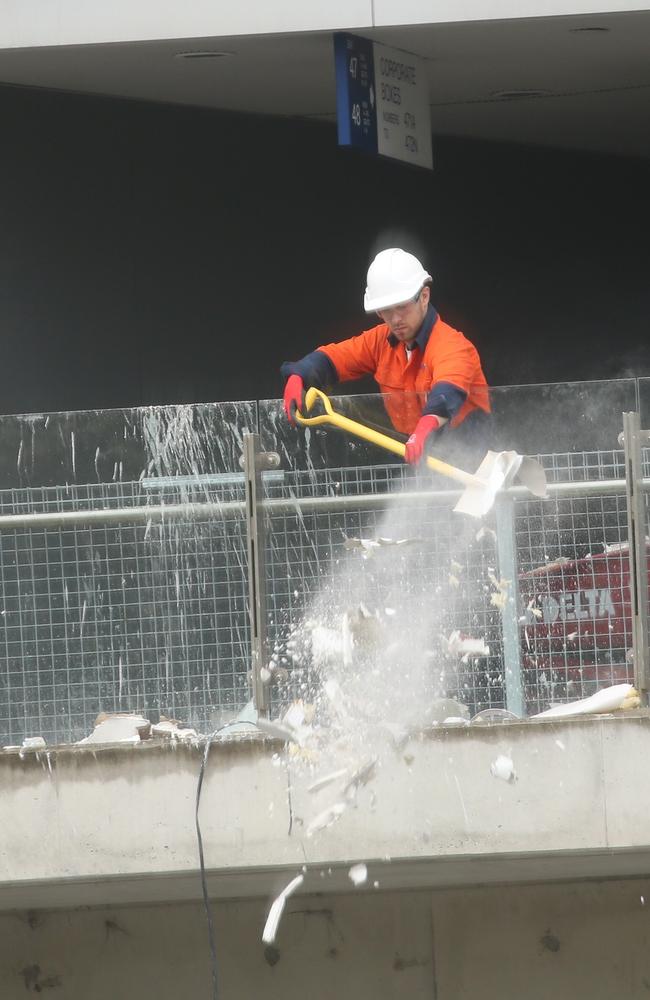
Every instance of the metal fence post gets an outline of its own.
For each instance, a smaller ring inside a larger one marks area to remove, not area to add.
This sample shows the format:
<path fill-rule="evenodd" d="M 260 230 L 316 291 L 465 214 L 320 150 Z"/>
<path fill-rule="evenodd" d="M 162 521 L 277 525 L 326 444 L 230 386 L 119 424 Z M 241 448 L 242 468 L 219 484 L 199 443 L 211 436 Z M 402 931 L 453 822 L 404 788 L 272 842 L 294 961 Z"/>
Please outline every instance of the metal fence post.
<path fill-rule="evenodd" d="M 639 412 L 623 412 L 623 441 L 625 457 L 630 577 L 630 594 L 634 672 L 634 684 L 643 699 L 647 703 L 649 685 L 648 624 L 648 579 L 646 541 L 646 518 L 645 495 L 643 485 L 642 444 L 647 444 L 650 439 L 649 432 L 641 430 Z"/>
<path fill-rule="evenodd" d="M 497 540 L 498 570 L 501 578 L 508 581 L 507 598 L 501 610 L 506 701 L 506 708 L 521 718 L 525 713 L 525 703 L 523 690 L 519 622 L 519 608 L 520 610 L 515 524 L 515 502 L 513 497 L 504 492 L 497 496 L 495 506 Z"/>
<path fill-rule="evenodd" d="M 279 456 L 274 453 L 268 453 L 260 451 L 260 439 L 258 434 L 245 432 L 243 436 L 243 462 L 245 482 L 246 521 L 247 533 L 249 614 L 251 643 L 251 664 L 253 703 L 260 715 L 267 715 L 269 710 L 269 688 L 262 680 L 261 671 L 268 661 L 265 538 L 264 503 L 261 473 L 263 469 L 278 468 Z"/>

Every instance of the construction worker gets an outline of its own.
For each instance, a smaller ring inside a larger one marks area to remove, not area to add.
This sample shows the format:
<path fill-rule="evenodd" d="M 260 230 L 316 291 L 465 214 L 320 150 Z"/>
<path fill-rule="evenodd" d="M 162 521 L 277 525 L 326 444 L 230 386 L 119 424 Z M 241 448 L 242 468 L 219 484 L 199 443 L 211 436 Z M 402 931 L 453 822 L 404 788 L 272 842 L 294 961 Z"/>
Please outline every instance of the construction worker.
<path fill-rule="evenodd" d="M 297 362 L 285 362 L 280 370 L 285 379 L 284 408 L 288 420 L 293 424 L 295 408 L 301 409 L 305 390 L 313 386 L 322 389 L 369 374 L 378 382 L 388 414 L 396 430 L 408 436 L 405 459 L 410 464 L 419 463 L 424 453 L 425 445 L 433 434 L 440 444 L 453 444 L 452 449 L 436 447 L 436 453 L 484 452 L 487 445 L 490 406 L 488 389 L 477 350 L 465 336 L 444 322 L 430 302 L 431 276 L 415 256 L 397 247 L 380 251 L 369 267 L 364 302 L 365 311 L 377 313 L 382 323 L 346 340 L 322 346 Z"/>

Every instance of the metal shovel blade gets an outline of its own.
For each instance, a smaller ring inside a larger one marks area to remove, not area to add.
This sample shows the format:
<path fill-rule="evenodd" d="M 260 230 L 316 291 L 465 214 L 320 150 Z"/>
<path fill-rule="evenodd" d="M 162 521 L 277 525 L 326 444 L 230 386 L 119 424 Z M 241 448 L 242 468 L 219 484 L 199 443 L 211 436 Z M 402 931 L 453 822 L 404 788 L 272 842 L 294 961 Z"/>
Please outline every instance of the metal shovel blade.
<path fill-rule="evenodd" d="M 539 497 L 546 497 L 546 478 L 543 468 L 534 460 L 520 455 L 514 451 L 498 452 L 488 451 L 475 474 L 475 482 L 467 486 L 454 508 L 456 512 L 465 513 L 475 517 L 482 517 L 490 510 L 494 503 L 496 495 L 500 490 L 512 485 L 515 480 Z"/>
<path fill-rule="evenodd" d="M 531 493 L 540 498 L 546 498 L 548 495 L 546 475 L 544 470 L 540 463 L 533 459 L 527 456 L 523 456 L 520 467 L 516 476 L 517 483 L 526 487 Z"/>

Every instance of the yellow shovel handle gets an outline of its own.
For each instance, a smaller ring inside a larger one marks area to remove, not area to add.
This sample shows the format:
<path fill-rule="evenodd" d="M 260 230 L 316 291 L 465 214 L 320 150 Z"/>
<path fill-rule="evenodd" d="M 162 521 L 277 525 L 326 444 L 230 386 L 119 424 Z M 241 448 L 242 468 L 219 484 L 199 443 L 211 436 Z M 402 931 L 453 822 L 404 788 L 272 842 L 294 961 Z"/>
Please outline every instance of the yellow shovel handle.
<path fill-rule="evenodd" d="M 402 457 L 405 455 L 405 445 L 389 436 L 377 431 L 334 411 L 329 397 L 319 389 L 313 387 L 307 390 L 305 398 L 305 409 L 308 414 L 319 399 L 322 403 L 325 413 L 311 417 L 304 416 L 300 411 L 296 411 L 295 418 L 298 423 L 307 426 L 330 424 Z M 429 468 L 464 485 L 476 485 L 477 479 L 473 475 L 428 455 L 426 463 Z"/>

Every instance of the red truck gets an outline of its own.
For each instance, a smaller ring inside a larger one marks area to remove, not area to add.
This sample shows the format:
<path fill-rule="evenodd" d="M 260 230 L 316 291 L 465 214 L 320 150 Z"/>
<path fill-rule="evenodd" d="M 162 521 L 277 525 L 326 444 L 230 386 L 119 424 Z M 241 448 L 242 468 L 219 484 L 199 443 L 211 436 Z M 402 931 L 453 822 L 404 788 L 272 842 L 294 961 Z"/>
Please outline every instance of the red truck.
<path fill-rule="evenodd" d="M 629 555 L 627 543 L 607 547 L 604 552 L 573 560 L 562 558 L 519 575 L 519 583 L 522 613 L 520 623 L 525 692 L 529 712 L 546 708 L 550 702 L 588 696 L 601 686 L 633 680 L 629 569 Z"/>

